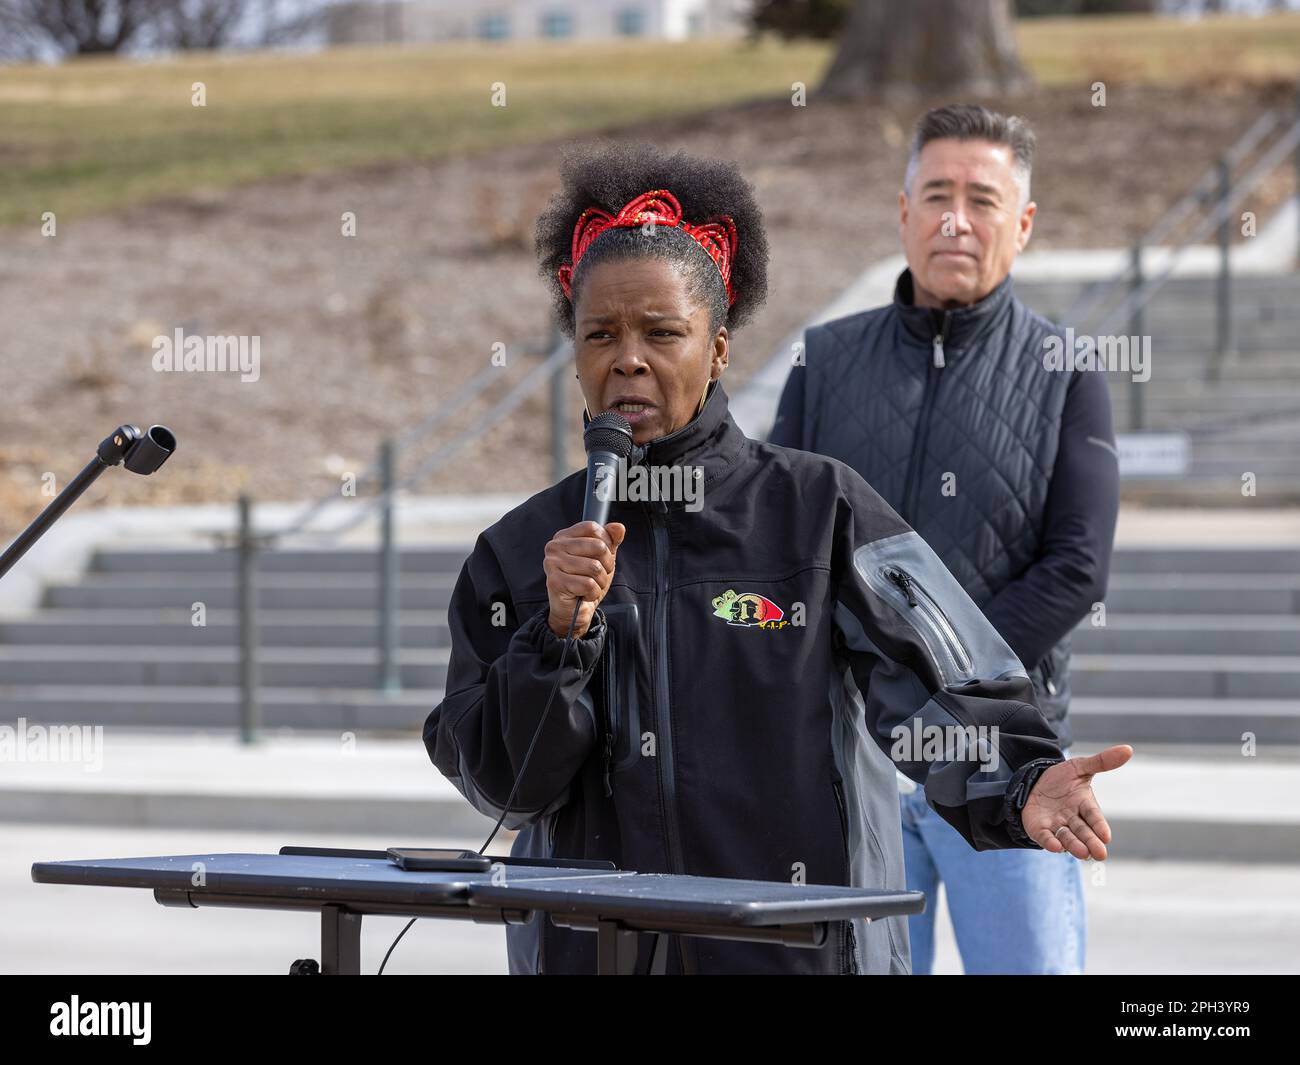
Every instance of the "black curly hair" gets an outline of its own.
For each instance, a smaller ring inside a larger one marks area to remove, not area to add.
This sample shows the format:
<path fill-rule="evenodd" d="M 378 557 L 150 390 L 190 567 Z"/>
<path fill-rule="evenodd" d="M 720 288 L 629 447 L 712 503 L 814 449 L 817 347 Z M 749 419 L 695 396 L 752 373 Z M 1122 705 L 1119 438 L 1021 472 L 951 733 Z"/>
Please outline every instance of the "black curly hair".
<path fill-rule="evenodd" d="M 690 294 L 709 310 L 709 332 L 716 332 L 724 323 L 730 332 L 746 322 L 766 300 L 768 251 L 762 216 L 751 186 L 734 163 L 693 156 L 681 150 L 669 155 L 652 143 L 597 141 L 569 147 L 560 165 L 562 187 L 538 219 L 535 233 L 540 272 L 552 289 L 556 319 L 565 337 L 575 336 L 574 304 L 584 276 L 599 262 L 651 256 L 677 263 L 684 273 Z M 730 308 L 719 268 L 698 243 L 679 228 L 659 226 L 648 232 L 638 227 L 607 229 L 588 247 L 572 277 L 573 303 L 565 294 L 556 272 L 570 257 L 574 225 L 585 208 L 597 206 L 613 215 L 637 195 L 655 188 L 666 188 L 678 199 L 685 220 L 699 225 L 717 214 L 731 215 L 737 230 L 737 249 L 730 274 L 736 298 Z"/>

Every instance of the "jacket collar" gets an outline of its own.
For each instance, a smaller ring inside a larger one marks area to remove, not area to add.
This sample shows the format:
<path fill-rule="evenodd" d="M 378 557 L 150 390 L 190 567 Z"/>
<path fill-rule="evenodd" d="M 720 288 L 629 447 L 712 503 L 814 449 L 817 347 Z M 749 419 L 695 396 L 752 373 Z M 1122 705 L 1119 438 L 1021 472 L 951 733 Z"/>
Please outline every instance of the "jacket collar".
<path fill-rule="evenodd" d="M 707 487 L 728 473 L 734 467 L 746 438 L 729 413 L 729 400 L 719 378 L 711 383 L 702 410 L 685 425 L 673 432 L 634 447 L 628 462 L 628 468 L 643 464 L 647 466 L 695 466 L 704 468 L 704 486 Z M 687 500 L 674 500 L 667 503 L 668 508 L 681 508 Z M 584 409 L 583 416 L 584 431 L 590 420 Z"/>
<path fill-rule="evenodd" d="M 893 305 L 907 335 L 929 347 L 937 336 L 942 336 L 945 349 L 958 351 L 971 346 L 986 329 L 1010 310 L 1012 282 L 1009 274 L 983 299 L 972 305 L 946 310 L 915 306 L 913 280 L 910 269 L 905 269 L 899 276 L 895 288 Z"/>

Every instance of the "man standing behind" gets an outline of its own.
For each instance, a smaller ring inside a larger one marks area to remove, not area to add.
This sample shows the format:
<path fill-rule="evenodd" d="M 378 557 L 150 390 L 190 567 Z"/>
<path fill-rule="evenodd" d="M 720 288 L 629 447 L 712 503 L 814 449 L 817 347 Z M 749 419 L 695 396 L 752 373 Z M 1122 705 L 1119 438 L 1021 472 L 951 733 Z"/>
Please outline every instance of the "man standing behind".
<path fill-rule="evenodd" d="M 1096 371 L 1046 369 L 1044 340 L 1062 331 L 1013 298 L 1009 271 L 1030 237 L 1036 206 L 1029 197 L 1034 137 L 1024 120 L 972 105 L 951 105 L 926 112 L 916 125 L 899 204 L 901 237 L 908 265 L 897 281 L 892 304 L 808 329 L 803 364 L 791 370 L 769 441 L 836 457 L 855 469 L 928 542 L 1020 659 L 1032 678 L 1039 703 L 1068 757 L 1069 633 L 1104 598 L 1118 504 L 1118 466 L 1106 380 Z M 908 889 L 926 891 L 932 905 L 909 921 L 914 973 L 929 973 L 933 957 L 933 904 L 942 881 L 966 973 L 1082 973 L 1086 932 L 1081 873 L 1069 855 L 1048 853 L 1027 840 L 1023 849 L 978 852 L 926 805 L 923 789 L 901 781 L 904 849 Z"/>

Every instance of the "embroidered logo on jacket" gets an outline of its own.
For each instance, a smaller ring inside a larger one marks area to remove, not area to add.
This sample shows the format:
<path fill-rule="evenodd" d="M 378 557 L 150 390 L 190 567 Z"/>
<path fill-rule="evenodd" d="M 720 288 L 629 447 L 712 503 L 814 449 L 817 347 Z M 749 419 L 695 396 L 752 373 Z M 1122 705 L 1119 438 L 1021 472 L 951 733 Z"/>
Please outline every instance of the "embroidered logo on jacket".
<path fill-rule="evenodd" d="M 737 593 L 734 589 L 729 589 L 713 600 L 714 614 L 724 619 L 730 624 L 744 626 L 757 626 L 767 628 L 784 627 L 784 611 L 775 603 L 763 596 L 753 592 Z"/>

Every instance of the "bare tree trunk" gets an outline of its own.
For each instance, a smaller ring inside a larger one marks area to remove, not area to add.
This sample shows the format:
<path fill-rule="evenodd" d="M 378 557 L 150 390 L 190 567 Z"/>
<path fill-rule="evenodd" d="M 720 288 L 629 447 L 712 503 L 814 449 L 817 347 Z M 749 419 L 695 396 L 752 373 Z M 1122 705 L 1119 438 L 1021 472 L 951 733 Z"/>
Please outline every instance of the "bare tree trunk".
<path fill-rule="evenodd" d="M 884 0 L 858 0 L 846 23 L 837 54 L 818 91 L 829 96 L 880 95 L 957 95 L 1018 91 L 1032 82 L 1018 59 L 1009 0 L 909 0 L 905 4 Z"/>

